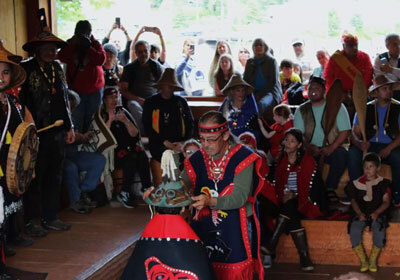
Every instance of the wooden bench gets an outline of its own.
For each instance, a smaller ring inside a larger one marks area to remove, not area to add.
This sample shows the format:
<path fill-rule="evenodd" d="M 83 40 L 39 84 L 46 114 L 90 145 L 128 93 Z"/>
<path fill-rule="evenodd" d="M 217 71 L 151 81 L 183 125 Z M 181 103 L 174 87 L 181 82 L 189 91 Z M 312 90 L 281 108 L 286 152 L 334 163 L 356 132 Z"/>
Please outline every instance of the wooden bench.
<path fill-rule="evenodd" d="M 347 221 L 332 221 L 310 220 L 303 220 L 302 223 L 306 230 L 310 254 L 312 261 L 317 264 L 352 265 L 359 265 L 358 259 L 351 247 L 349 235 L 347 232 Z M 379 265 L 382 266 L 400 267 L 400 223 L 391 223 L 387 230 L 387 243 L 379 258 Z M 290 235 L 283 234 L 280 239 L 276 251 L 276 257 L 275 261 L 279 263 L 299 263 L 298 253 Z M 365 229 L 363 239 L 367 254 L 369 255 L 372 245 L 372 233 Z"/>
<path fill-rule="evenodd" d="M 345 171 L 343 174 L 340 179 L 336 192 L 339 197 L 344 197 L 346 196 L 344 190 L 344 189 L 350 180 L 347 167 Z M 391 166 L 382 163 L 380 171 L 379 169 L 379 175 L 390 180 L 392 180 Z M 330 167 L 328 164 L 324 164 L 322 172 L 322 178 L 326 183 L 326 179 L 328 175 Z"/>

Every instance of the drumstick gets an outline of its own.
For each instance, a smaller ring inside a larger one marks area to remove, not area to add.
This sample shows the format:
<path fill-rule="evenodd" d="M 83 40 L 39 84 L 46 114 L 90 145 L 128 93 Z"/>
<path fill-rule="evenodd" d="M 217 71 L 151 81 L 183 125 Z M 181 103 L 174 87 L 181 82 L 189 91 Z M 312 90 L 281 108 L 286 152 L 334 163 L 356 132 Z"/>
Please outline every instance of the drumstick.
<path fill-rule="evenodd" d="M 37 129 L 37 133 L 39 133 L 52 128 L 55 127 L 56 127 L 60 126 L 64 124 L 64 121 L 62 120 L 58 120 L 56 121 L 52 124 L 46 127 L 42 128 L 38 130 Z"/>

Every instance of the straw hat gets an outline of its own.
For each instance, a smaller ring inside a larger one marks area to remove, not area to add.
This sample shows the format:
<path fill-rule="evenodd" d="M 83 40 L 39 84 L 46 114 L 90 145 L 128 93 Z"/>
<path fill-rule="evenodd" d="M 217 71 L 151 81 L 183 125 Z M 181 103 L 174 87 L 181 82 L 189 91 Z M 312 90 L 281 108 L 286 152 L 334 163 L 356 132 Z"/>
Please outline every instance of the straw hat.
<path fill-rule="evenodd" d="M 234 87 L 239 86 L 245 86 L 247 95 L 251 94 L 254 90 L 254 88 L 246 82 L 243 80 L 241 76 L 237 74 L 233 74 L 227 84 L 221 91 L 222 91 L 226 96 L 228 92 L 226 92 Z"/>
<path fill-rule="evenodd" d="M 0 40 L 0 62 L 8 63 L 11 67 L 12 71 L 12 75 L 10 83 L 7 89 L 12 88 L 14 88 L 20 85 L 25 81 L 26 77 L 26 73 L 24 69 L 19 65 L 18 64 L 22 59 L 22 57 L 13 54 L 4 48 L 2 40 Z"/>
<path fill-rule="evenodd" d="M 67 45 L 68 43 L 52 34 L 49 29 L 46 25 L 43 30 L 36 35 L 31 41 L 24 44 L 22 48 L 26 51 L 29 52 L 34 51 L 36 47 L 46 43 L 52 43 L 56 44 L 57 48 L 61 48 Z"/>
<path fill-rule="evenodd" d="M 173 68 L 166 68 L 163 73 L 160 79 L 159 79 L 155 85 L 157 87 L 159 87 L 165 85 L 174 87 L 174 91 L 184 91 L 184 90 L 179 83 L 176 76 L 175 71 Z"/>
<path fill-rule="evenodd" d="M 392 90 L 396 90 L 400 89 L 400 82 L 393 81 L 387 78 L 387 77 L 383 75 L 379 75 L 375 77 L 374 81 L 374 85 L 370 87 L 369 92 L 371 94 L 373 94 L 376 90 L 385 85 L 392 84 L 393 84 Z"/>

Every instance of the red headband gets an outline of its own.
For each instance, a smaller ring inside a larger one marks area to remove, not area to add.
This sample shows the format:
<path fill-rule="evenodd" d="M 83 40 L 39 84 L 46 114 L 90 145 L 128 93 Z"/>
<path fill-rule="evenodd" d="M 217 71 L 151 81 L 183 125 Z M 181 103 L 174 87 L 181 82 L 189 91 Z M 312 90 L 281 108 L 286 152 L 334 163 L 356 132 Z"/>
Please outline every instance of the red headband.
<path fill-rule="evenodd" d="M 206 126 L 199 124 L 199 132 L 208 133 L 213 133 L 222 132 L 228 130 L 228 123 L 226 120 L 224 123 L 214 126 Z"/>
<path fill-rule="evenodd" d="M 342 41 L 343 43 L 352 44 L 357 44 L 358 42 L 358 37 L 356 35 L 349 33 L 344 33 L 342 36 Z"/>

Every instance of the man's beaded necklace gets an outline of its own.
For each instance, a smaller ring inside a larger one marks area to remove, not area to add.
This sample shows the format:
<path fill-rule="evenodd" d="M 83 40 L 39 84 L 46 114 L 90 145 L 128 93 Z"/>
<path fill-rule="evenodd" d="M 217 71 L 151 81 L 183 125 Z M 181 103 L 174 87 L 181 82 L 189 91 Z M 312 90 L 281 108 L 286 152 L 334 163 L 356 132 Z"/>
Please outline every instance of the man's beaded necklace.
<path fill-rule="evenodd" d="M 39 66 L 41 71 L 51 87 L 51 94 L 55 94 L 56 93 L 55 84 L 55 70 L 53 64 L 51 64 L 52 74 L 51 80 L 50 78 L 44 70 L 42 66 L 40 64 Z"/>
<path fill-rule="evenodd" d="M 217 192 L 218 187 L 217 185 L 220 180 L 224 170 L 228 153 L 229 149 L 228 147 L 225 152 L 222 158 L 219 162 L 220 163 L 216 164 L 212 156 L 209 156 L 209 163 L 210 173 L 209 171 L 212 181 L 213 179 L 215 189 Z"/>

